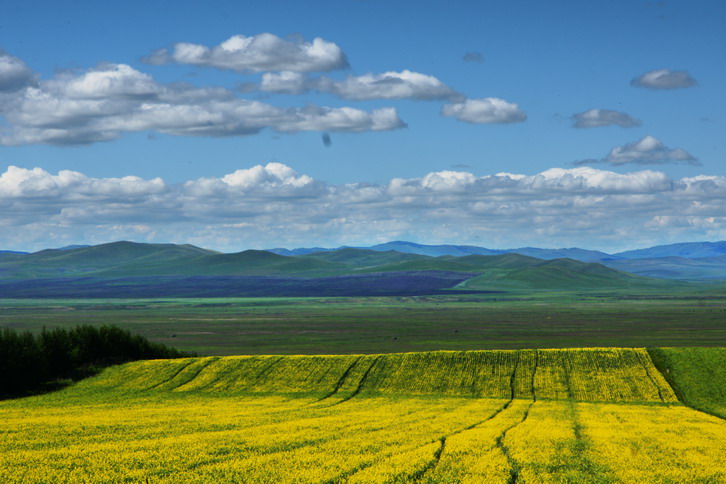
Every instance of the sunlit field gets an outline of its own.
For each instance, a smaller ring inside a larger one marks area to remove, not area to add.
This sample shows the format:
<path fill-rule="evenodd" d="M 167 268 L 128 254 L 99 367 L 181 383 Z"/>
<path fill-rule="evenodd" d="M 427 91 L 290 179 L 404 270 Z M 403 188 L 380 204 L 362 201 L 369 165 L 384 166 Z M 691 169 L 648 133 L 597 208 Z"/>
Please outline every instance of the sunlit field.
<path fill-rule="evenodd" d="M 726 479 L 726 421 L 682 406 L 644 349 L 590 349 L 413 353 L 409 354 L 283 357 L 278 356 L 202 358 L 137 362 L 115 367 L 60 392 L 0 403 L 3 436 L 0 440 L 0 482 L 513 482 L 720 482 Z"/>

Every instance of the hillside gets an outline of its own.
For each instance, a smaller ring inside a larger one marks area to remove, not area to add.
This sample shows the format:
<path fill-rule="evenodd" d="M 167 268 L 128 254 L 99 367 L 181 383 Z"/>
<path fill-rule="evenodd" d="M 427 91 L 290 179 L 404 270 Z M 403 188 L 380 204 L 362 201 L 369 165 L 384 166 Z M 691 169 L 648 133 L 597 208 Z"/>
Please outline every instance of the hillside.
<path fill-rule="evenodd" d="M 648 349 L 654 362 L 675 390 L 680 400 L 692 407 L 718 416 L 726 420 L 726 348 L 660 348 Z"/>
<path fill-rule="evenodd" d="M 191 260 L 209 255 L 216 254 L 216 252 L 189 245 L 161 244 L 145 244 L 123 241 L 105 244 L 71 249 L 50 249 L 11 258 L 0 258 L 0 275 L 5 278 L 26 278 L 79 276 L 126 270 L 132 270 L 136 267 L 147 267 L 150 272 L 164 267 L 181 266 Z"/>
<path fill-rule="evenodd" d="M 627 402 L 675 402 L 676 398 L 667 383 L 653 366 L 647 353 L 641 349 L 586 349 L 458 351 L 372 355 L 320 356 L 254 356 L 191 358 L 175 360 L 141 361 L 114 368 L 83 384 L 79 391 L 98 391 L 103 388 L 122 391 L 140 391 L 152 388 L 156 391 L 249 394 L 310 394 L 328 398 L 347 398 L 355 396 L 406 395 L 440 395 L 499 398 L 530 398 L 534 392 L 538 399 L 572 399 L 584 401 Z"/>
<path fill-rule="evenodd" d="M 345 248 L 335 250 L 311 253 L 299 259 L 313 259 L 342 264 L 355 269 L 377 268 L 389 264 L 427 260 L 428 256 L 398 252 L 393 250 L 385 251 L 379 251 L 367 249 Z"/>
<path fill-rule="evenodd" d="M 569 259 L 556 259 L 552 260 L 530 263 L 525 267 L 509 267 L 505 269 L 488 271 L 478 276 L 463 282 L 457 288 L 472 290 L 536 290 L 540 289 L 551 290 L 624 289 L 632 287 L 649 288 L 660 288 L 675 287 L 675 283 L 636 276 L 628 273 L 611 269 L 599 264 L 581 262 Z"/>

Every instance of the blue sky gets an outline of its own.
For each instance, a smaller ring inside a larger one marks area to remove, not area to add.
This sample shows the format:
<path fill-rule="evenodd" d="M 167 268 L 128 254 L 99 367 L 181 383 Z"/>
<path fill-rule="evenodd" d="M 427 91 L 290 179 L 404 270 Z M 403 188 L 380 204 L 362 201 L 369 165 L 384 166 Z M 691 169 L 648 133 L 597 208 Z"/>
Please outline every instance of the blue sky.
<path fill-rule="evenodd" d="M 726 96 L 723 22 L 726 4 L 719 1 L 685 2 L 578 1 L 398 2 L 361 1 L 257 2 L 43 2 L 5 0 L 0 31 L 0 248 L 22 250 L 124 239 L 151 242 L 191 243 L 227 251 L 278 246 L 363 245 L 401 238 L 424 243 L 468 243 L 494 248 L 578 246 L 613 251 L 663 243 L 726 239 L 726 172 L 724 139 Z"/>

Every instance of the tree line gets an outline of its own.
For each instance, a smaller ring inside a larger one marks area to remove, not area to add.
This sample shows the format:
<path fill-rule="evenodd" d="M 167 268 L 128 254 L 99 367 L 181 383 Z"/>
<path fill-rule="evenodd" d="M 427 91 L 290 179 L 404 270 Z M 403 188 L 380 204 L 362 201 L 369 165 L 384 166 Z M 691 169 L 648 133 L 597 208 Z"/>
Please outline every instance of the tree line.
<path fill-rule="evenodd" d="M 167 358 L 176 358 L 194 355 L 171 348 L 159 343 L 150 342 L 146 338 L 115 326 L 107 325 L 96 327 L 88 325 L 82 325 L 69 329 L 60 328 L 49 330 L 44 328 L 40 333 L 20 332 L 7 328 L 0 330 L 0 398 L 16 397 L 55 389 L 63 386 L 73 380 L 77 380 L 91 375 L 106 366 L 137 360 Z"/>

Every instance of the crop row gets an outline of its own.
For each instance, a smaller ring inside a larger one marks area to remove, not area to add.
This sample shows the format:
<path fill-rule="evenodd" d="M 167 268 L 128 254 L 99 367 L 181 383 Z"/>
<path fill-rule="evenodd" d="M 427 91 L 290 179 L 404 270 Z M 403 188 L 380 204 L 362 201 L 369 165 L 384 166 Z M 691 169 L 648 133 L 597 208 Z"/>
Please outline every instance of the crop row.
<path fill-rule="evenodd" d="M 535 393 L 539 399 L 572 399 L 580 401 L 627 402 L 673 402 L 677 400 L 670 387 L 656 368 L 645 349 L 511 350 L 410 353 L 379 355 L 294 356 L 252 356 L 195 358 L 136 362 L 106 371 L 100 377 L 87 381 L 83 387 L 90 391 L 108 389 L 131 392 L 146 391 L 164 391 L 195 393 L 305 395 L 343 400 L 356 395 L 437 395 L 503 398 L 529 398 Z"/>
<path fill-rule="evenodd" d="M 123 406 L 104 403 L 99 399 L 85 404 L 41 397 L 0 404 L 0 417 L 3 423 L 0 441 L 0 482 L 364 482 L 368 483 L 418 480 L 424 482 L 509 482 L 514 475 L 519 482 L 722 482 L 726 477 L 725 447 L 726 421 L 681 406 L 590 403 L 551 400 L 444 397 L 372 397 L 333 402 L 311 398 L 207 396 L 130 395 Z"/>

